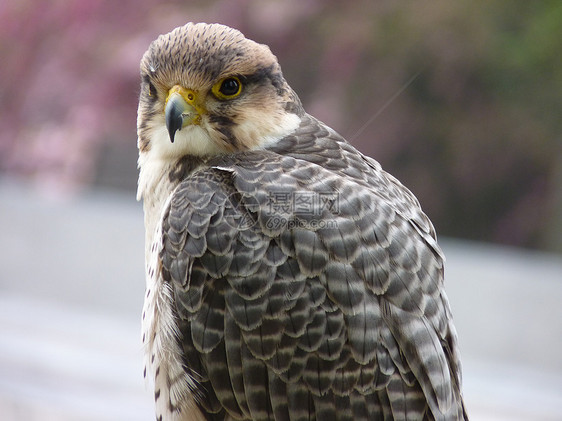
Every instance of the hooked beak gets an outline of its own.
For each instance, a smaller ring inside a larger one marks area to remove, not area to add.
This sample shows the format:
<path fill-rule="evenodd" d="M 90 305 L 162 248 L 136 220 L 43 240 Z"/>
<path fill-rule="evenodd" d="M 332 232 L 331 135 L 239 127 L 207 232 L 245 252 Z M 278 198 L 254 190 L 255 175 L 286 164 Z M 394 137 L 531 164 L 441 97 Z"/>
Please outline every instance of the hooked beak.
<path fill-rule="evenodd" d="M 197 96 L 195 92 L 184 88 L 178 85 L 174 85 L 170 90 L 166 100 L 165 115 L 166 126 L 172 143 L 174 142 L 176 132 L 191 124 L 199 124 L 201 115 L 202 109 L 196 105 Z"/>

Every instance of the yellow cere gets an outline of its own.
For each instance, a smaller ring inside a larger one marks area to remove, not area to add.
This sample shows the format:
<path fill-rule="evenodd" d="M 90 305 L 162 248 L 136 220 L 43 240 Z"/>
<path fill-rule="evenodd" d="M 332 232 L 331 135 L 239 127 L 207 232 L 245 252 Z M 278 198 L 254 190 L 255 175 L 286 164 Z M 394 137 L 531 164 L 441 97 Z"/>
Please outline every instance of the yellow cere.
<path fill-rule="evenodd" d="M 169 90 L 168 95 L 166 99 L 166 105 L 172 93 L 179 93 L 184 99 L 187 103 L 195 107 L 194 101 L 196 96 L 194 92 L 183 87 L 179 85 L 175 85 Z"/>
<path fill-rule="evenodd" d="M 172 95 L 172 94 L 177 93 L 182 96 L 183 99 L 191 106 L 192 106 L 199 115 L 206 113 L 206 109 L 198 100 L 198 96 L 197 92 L 193 91 L 194 90 L 187 89 L 180 85 L 174 85 L 168 92 L 165 103 L 167 105 L 168 101 Z"/>

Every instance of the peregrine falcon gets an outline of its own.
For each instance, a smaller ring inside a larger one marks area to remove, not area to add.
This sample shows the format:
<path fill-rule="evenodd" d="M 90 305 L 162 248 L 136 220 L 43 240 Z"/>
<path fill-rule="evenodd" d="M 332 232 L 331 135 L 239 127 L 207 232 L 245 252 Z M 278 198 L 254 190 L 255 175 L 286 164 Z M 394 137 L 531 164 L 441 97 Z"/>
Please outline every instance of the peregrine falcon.
<path fill-rule="evenodd" d="M 433 227 L 414 195 L 375 161 L 359 152 L 335 131 L 305 112 L 299 98 L 284 79 L 277 60 L 268 47 L 245 38 L 239 31 L 217 24 L 188 23 L 153 41 L 141 60 L 141 87 L 137 121 L 140 176 L 137 196 L 144 201 L 146 237 L 146 294 L 142 317 L 142 335 L 145 352 L 145 375 L 154 385 L 157 420 L 466 420 L 461 388 L 461 371 L 456 334 L 443 284 L 443 256 Z"/>

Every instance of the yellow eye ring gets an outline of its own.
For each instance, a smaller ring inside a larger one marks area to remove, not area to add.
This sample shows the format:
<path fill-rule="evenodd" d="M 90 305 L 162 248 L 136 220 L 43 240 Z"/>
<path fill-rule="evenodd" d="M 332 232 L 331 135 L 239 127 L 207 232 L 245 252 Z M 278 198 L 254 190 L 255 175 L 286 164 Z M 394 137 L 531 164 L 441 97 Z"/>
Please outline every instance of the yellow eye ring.
<path fill-rule="evenodd" d="M 235 98 L 241 94 L 242 90 L 242 84 L 239 78 L 235 76 L 231 76 L 221 80 L 215 84 L 212 88 L 212 92 L 218 99 L 223 100 L 229 100 Z"/>

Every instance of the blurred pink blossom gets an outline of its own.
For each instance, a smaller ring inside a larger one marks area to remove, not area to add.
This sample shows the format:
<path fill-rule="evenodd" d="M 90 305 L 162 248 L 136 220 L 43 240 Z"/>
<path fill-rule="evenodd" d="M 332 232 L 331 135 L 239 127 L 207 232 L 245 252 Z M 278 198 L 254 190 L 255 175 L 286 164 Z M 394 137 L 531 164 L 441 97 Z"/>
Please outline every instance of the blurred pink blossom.
<path fill-rule="evenodd" d="M 0 3 L 0 174 L 23 178 L 54 194 L 69 194 L 89 186 L 97 179 L 103 157 L 119 144 L 135 160 L 139 60 L 153 38 L 189 21 L 219 22 L 238 28 L 252 39 L 267 44 L 279 58 L 287 80 L 300 95 L 308 111 L 342 133 L 360 149 L 375 158 L 413 190 L 441 233 L 483 240 L 539 246 L 549 231 L 551 221 L 561 220 L 558 172 L 561 130 L 562 50 L 562 2 L 519 2 L 522 13 L 515 13 L 511 1 L 472 2 L 468 0 L 400 3 L 389 0 L 347 2 L 311 0 L 260 0 L 152 1 L 54 0 L 47 2 L 22 0 Z M 545 209 L 533 216 L 533 206 Z"/>

